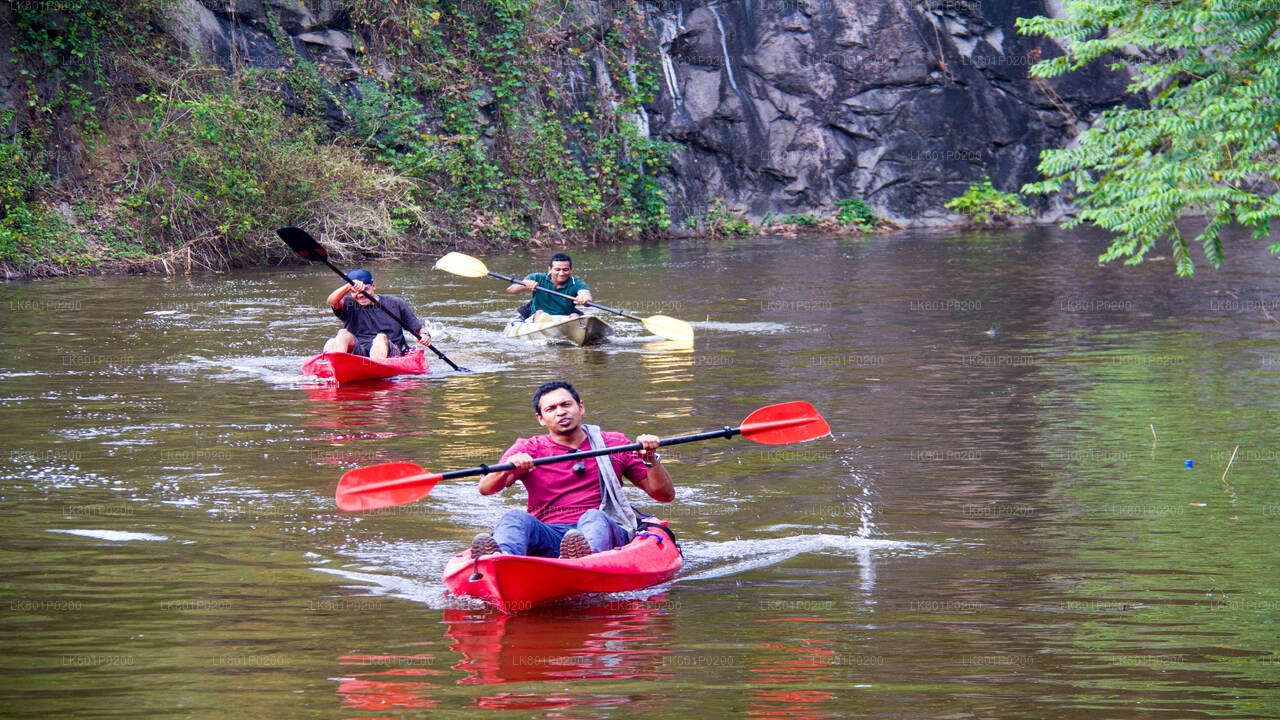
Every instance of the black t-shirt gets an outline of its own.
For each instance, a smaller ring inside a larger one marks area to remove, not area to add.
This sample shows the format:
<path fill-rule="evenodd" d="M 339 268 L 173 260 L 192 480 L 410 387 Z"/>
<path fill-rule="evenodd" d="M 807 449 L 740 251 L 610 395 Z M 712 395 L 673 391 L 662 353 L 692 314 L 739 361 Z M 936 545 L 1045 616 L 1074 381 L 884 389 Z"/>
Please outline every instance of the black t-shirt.
<path fill-rule="evenodd" d="M 389 340 L 399 348 L 402 353 L 407 352 L 409 347 L 403 336 L 403 329 L 390 315 L 372 304 L 366 306 L 358 303 L 352 293 L 344 297 L 342 307 L 333 309 L 334 314 L 342 321 L 345 328 L 355 336 L 359 344 L 367 345 L 380 333 L 385 333 Z M 387 311 L 399 318 L 417 335 L 421 334 L 422 323 L 414 314 L 405 301 L 398 297 L 379 293 L 378 300 Z"/>

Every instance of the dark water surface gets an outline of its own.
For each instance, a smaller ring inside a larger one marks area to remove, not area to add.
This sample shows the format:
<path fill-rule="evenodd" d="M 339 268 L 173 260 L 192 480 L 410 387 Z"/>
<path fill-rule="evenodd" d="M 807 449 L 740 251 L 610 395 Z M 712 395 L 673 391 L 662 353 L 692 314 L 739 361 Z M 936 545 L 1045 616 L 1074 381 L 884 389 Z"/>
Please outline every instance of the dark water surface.
<path fill-rule="evenodd" d="M 499 336 L 513 303 L 496 280 L 449 277 L 423 262 L 374 267 L 380 290 L 405 297 L 440 329 L 439 346 L 475 374 L 459 375 L 435 360 L 430 376 L 335 388 L 309 384 L 298 368 L 337 325 L 322 303 L 337 279 L 320 266 L 199 277 L 85 279 L 0 287 L 0 553 L 0 714 L 9 717 L 261 717 L 1244 718 L 1280 716 L 1280 447 L 1276 412 L 1280 387 L 1280 260 L 1236 244 L 1225 269 L 1177 280 L 1167 259 L 1131 268 L 1095 264 L 1101 241 L 1050 229 L 1007 234 L 697 241 L 575 251 L 576 266 L 605 305 L 693 320 L 699 335 L 694 351 L 675 349 L 619 318 L 617 342 L 591 349 L 536 345 Z M 582 389 L 589 419 L 615 430 L 673 435 L 736 424 L 759 405 L 809 399 L 832 424 L 834 438 L 773 448 L 740 439 L 682 445 L 664 454 L 678 485 L 678 502 L 664 510 L 682 542 L 687 566 L 677 581 L 648 592 L 602 597 L 507 617 L 446 595 L 439 579 L 446 558 L 523 496 L 479 497 L 470 479 L 441 485 L 413 506 L 356 516 L 336 511 L 331 496 L 342 471 L 380 461 L 410 460 L 440 471 L 494 461 L 516 436 L 538 434 L 529 402 L 533 386 L 560 377 Z M 484 258 L 493 270 L 519 274 L 540 264 L 527 255 Z"/>

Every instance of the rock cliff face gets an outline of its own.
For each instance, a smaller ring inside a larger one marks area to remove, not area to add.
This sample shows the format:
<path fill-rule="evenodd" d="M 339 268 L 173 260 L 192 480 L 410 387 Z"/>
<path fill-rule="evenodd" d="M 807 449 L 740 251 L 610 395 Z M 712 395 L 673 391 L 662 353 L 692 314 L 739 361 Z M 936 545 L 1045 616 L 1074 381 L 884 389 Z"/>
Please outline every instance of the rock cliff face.
<path fill-rule="evenodd" d="M 767 213 L 829 212 L 835 199 L 864 197 L 880 214 L 907 225 L 941 224 L 955 219 L 941 205 L 987 174 L 998 189 L 1013 190 L 1039 177 L 1035 169 L 1041 149 L 1063 145 L 1097 109 L 1120 102 L 1126 80 L 1111 72 L 1078 73 L 1050 81 L 1028 78 L 1028 67 L 1042 58 L 1062 53 L 1051 41 L 1017 34 L 1015 18 L 1048 13 L 1044 2 L 1007 0 L 735 0 L 725 3 L 686 2 L 650 13 L 661 44 L 665 92 L 651 116 L 652 131 L 681 143 L 670 189 L 684 213 L 697 212 L 709 197 L 724 198 L 753 219 Z"/>
<path fill-rule="evenodd" d="M 987 174 L 999 189 L 1012 190 L 1038 177 L 1035 167 L 1041 149 L 1065 144 L 1098 109 L 1120 102 L 1126 79 L 1102 68 L 1045 81 L 1027 77 L 1030 64 L 1061 52 L 1051 41 L 1018 35 L 1014 19 L 1051 11 L 1044 0 L 678 0 L 678 4 L 645 5 L 642 23 L 651 30 L 648 49 L 661 61 L 661 92 L 637 121 L 643 132 L 679 145 L 665 187 L 675 222 L 703 211 L 713 197 L 756 221 L 766 214 L 831 214 L 837 199 L 861 196 L 881 215 L 905 225 L 943 224 L 956 220 L 941 205 Z M 275 39 L 281 29 L 293 51 L 327 68 L 329 77 L 353 79 L 360 73 L 355 54 L 360 45 L 343 0 L 177 0 L 158 23 L 191 50 L 226 66 L 281 67 L 283 51 Z M 596 77 L 562 77 L 573 94 L 613 92 L 602 60 L 591 71 Z M 593 0 L 579 0 L 578 15 L 608 26 L 610 10 Z M 1050 218 L 1057 210 L 1042 202 L 1037 209 Z M 344 121 L 335 107 L 329 121 Z M 391 67 L 374 68 L 386 77 Z"/>

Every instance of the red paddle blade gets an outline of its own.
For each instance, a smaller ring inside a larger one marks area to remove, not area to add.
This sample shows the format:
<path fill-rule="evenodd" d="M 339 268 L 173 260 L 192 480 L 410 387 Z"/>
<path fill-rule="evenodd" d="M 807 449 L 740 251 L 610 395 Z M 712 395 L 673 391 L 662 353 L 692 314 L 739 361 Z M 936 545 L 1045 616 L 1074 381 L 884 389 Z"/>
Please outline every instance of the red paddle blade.
<path fill-rule="evenodd" d="M 830 427 L 811 404 L 805 401 L 794 401 L 764 407 L 752 412 L 741 424 L 740 429 L 742 436 L 762 444 L 784 444 L 807 441 L 830 434 Z"/>
<path fill-rule="evenodd" d="M 437 473 L 431 473 L 416 464 L 405 462 L 394 462 L 359 468 L 344 473 L 339 483 L 335 497 L 337 506 L 344 511 L 361 511 L 378 509 L 412 503 L 427 495 L 442 476 Z"/>

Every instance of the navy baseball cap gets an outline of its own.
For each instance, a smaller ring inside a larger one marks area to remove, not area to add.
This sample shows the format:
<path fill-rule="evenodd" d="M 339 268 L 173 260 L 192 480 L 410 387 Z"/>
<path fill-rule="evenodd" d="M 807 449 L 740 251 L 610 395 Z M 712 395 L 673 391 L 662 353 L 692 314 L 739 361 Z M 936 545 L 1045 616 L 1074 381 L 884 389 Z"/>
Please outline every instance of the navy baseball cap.
<path fill-rule="evenodd" d="M 374 281 L 372 275 L 367 270 L 361 269 L 355 269 L 348 273 L 348 277 L 353 281 L 359 281 L 368 284 L 372 284 Z"/>

